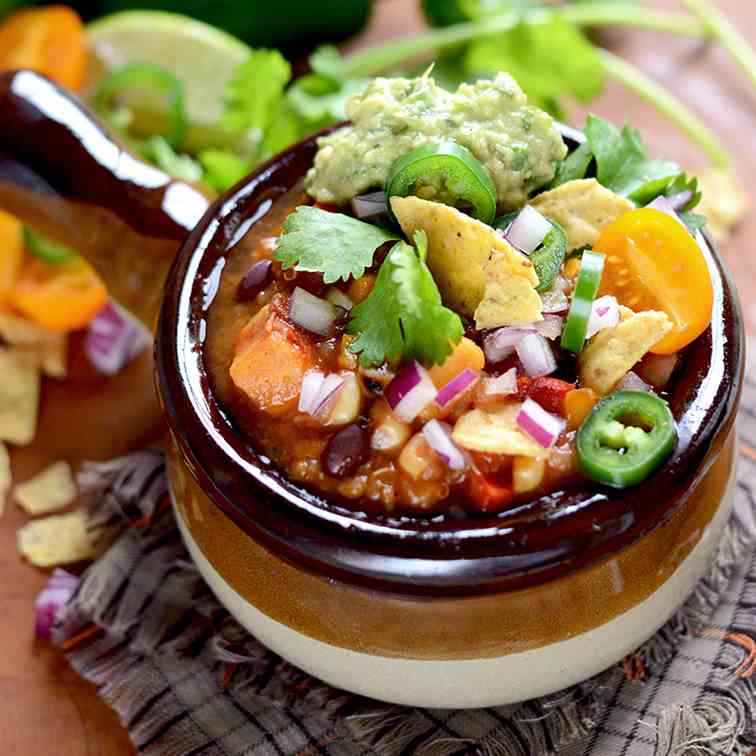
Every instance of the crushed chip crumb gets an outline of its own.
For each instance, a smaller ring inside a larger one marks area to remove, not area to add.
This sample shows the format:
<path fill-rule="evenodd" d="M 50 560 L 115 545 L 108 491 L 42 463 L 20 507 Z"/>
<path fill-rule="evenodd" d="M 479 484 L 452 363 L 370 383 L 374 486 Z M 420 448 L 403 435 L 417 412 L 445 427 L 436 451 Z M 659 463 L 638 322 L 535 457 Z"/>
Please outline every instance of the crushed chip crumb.
<path fill-rule="evenodd" d="M 21 527 L 17 532 L 17 544 L 19 552 L 32 564 L 39 567 L 47 567 L 66 564 L 95 558 L 99 553 L 94 543 L 94 536 L 87 530 L 87 518 L 84 509 L 62 515 L 56 515 L 34 520 Z"/>
<path fill-rule="evenodd" d="M 39 367 L 35 358 L 29 354 L 22 348 L 0 348 L 0 440 L 19 445 L 28 444 L 33 440 L 36 431 L 40 386 Z"/>
<path fill-rule="evenodd" d="M 16 486 L 13 493 L 15 499 L 22 508 L 30 515 L 48 514 L 60 510 L 69 504 L 75 499 L 77 491 L 75 482 L 69 464 L 64 461 L 57 461 L 35 476 Z"/>
<path fill-rule="evenodd" d="M 8 451 L 4 444 L 0 441 L 0 516 L 3 512 L 5 507 L 6 497 L 10 489 L 12 482 L 10 459 Z"/>
<path fill-rule="evenodd" d="M 486 410 L 474 409 L 463 414 L 456 422 L 453 431 L 453 439 L 456 444 L 467 450 L 495 454 L 503 454 L 539 458 L 547 457 L 549 452 L 524 433 L 517 423 L 516 419 L 522 404 L 509 402 L 496 409 Z"/>
<path fill-rule="evenodd" d="M 43 328 L 35 323 L 19 316 L 5 312 L 0 312 L 0 338 L 9 345 L 13 347 L 23 347 L 31 355 L 37 359 L 42 370 L 48 377 L 63 378 L 67 375 L 67 334 L 53 332 Z"/>

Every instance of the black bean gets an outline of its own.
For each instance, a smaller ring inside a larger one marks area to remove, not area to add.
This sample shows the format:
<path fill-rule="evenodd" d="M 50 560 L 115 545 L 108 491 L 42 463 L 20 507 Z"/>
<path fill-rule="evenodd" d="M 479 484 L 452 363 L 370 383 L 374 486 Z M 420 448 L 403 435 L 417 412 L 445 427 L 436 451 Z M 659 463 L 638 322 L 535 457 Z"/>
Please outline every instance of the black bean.
<path fill-rule="evenodd" d="M 247 302 L 253 300 L 262 289 L 263 289 L 270 279 L 272 262 L 269 260 L 261 260 L 253 264 L 239 284 L 236 295 L 238 302 Z"/>
<path fill-rule="evenodd" d="M 365 430 L 354 424 L 345 427 L 333 436 L 329 441 L 323 453 L 323 463 L 327 471 L 335 477 L 346 477 L 355 473 L 358 468 L 366 459 L 369 451 L 368 436 Z"/>

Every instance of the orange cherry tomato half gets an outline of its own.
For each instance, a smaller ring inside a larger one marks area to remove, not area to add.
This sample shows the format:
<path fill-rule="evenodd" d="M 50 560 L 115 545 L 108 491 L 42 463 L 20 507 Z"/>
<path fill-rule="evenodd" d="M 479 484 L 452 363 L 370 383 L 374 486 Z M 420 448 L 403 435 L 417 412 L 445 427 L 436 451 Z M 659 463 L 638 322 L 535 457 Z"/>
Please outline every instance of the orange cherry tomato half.
<path fill-rule="evenodd" d="M 79 16 L 71 8 L 56 5 L 42 8 L 23 9 L 13 14 L 0 24 L 0 71 L 21 68 L 33 69 L 74 91 L 79 91 L 84 83 L 88 59 L 88 50 L 84 26 Z"/>
<path fill-rule="evenodd" d="M 14 307 L 46 329 L 59 332 L 69 332 L 85 327 L 103 307 L 108 297 L 105 285 L 90 265 L 79 256 L 65 263 L 51 264 L 35 258 L 29 259 L 23 268 L 14 288 L 11 300 Z"/>
<path fill-rule="evenodd" d="M 24 256 L 23 231 L 21 223 L 12 216 L 0 211 L 0 308 L 8 303 L 13 289 L 20 271 Z"/>
<path fill-rule="evenodd" d="M 689 344 L 705 330 L 711 321 L 713 301 L 713 289 L 706 260 L 700 247 L 680 221 L 653 208 L 641 208 L 622 215 L 605 228 L 593 249 L 605 254 L 606 258 L 599 294 L 613 294 L 620 303 L 636 311 L 657 310 L 666 312 L 673 323 L 673 329 L 650 350 L 656 354 L 672 354 Z"/>

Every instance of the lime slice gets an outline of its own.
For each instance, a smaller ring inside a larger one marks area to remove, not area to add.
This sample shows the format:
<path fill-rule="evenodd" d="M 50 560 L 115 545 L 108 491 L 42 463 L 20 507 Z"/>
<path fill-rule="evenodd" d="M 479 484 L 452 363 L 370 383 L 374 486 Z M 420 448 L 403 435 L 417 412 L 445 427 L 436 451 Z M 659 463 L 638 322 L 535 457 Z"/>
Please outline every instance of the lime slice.
<path fill-rule="evenodd" d="M 246 60 L 252 50 L 247 45 L 229 34 L 197 20 L 175 13 L 136 10 L 116 13 L 97 20 L 86 27 L 92 54 L 87 91 L 91 97 L 103 76 L 130 63 L 150 63 L 160 66 L 175 76 L 183 84 L 189 128 L 182 148 L 192 152 L 209 147 L 239 147 L 238 138 L 232 138 L 220 128 L 224 92 L 238 65 Z M 136 136 L 145 137 L 162 132 L 167 121 L 153 97 L 140 98 L 139 92 L 130 93 L 126 106 L 134 113 L 130 129 Z"/>

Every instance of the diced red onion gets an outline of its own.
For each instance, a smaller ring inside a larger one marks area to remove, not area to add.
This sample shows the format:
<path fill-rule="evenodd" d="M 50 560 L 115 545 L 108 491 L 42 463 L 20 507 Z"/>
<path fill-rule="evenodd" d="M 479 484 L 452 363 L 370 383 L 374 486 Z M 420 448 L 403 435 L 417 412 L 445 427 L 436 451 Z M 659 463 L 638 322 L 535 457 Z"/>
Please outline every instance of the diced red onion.
<path fill-rule="evenodd" d="M 458 396 L 479 379 L 479 375 L 477 371 L 466 367 L 464 370 L 440 389 L 436 398 L 437 403 L 441 406 L 445 406 Z"/>
<path fill-rule="evenodd" d="M 414 361 L 401 369 L 384 391 L 384 395 L 391 408 L 398 418 L 406 422 L 411 422 L 430 404 L 436 399 L 438 393 L 427 371 L 418 362 Z"/>
<path fill-rule="evenodd" d="M 339 311 L 335 305 L 314 295 L 300 287 L 296 287 L 290 299 L 289 314 L 292 321 L 303 328 L 319 335 L 325 336 L 331 333 L 334 323 L 338 316 Z"/>
<path fill-rule="evenodd" d="M 372 218 L 380 215 L 386 213 L 388 209 L 385 192 L 382 190 L 354 197 L 351 201 L 352 210 L 355 216 L 360 219 Z"/>
<path fill-rule="evenodd" d="M 525 205 L 517 216 L 505 231 L 505 238 L 510 244 L 525 254 L 530 255 L 543 241 L 547 234 L 551 231 L 552 227 L 548 220 L 530 205 Z"/>
<path fill-rule="evenodd" d="M 35 630 L 37 637 L 45 639 L 49 638 L 58 610 L 68 602 L 79 584 L 79 578 L 57 567 L 35 600 Z"/>
<path fill-rule="evenodd" d="M 85 351 L 88 358 L 99 371 L 106 375 L 116 375 L 151 343 L 152 337 L 148 329 L 130 313 L 113 300 L 109 300 L 88 326 L 85 338 Z"/>
<path fill-rule="evenodd" d="M 558 315 L 550 314 L 544 314 L 544 320 L 534 323 L 535 330 L 546 338 L 552 340 L 560 337 L 563 329 L 564 319 Z"/>
<path fill-rule="evenodd" d="M 565 291 L 567 284 L 565 277 L 560 276 L 555 283 L 553 287 L 541 295 L 542 307 L 542 312 L 545 314 L 566 312 L 569 308 L 569 300 Z"/>
<path fill-rule="evenodd" d="M 310 413 L 313 418 L 322 422 L 326 422 L 329 418 L 332 411 L 345 384 L 345 378 L 341 375 L 333 373 L 326 376 L 314 401 L 312 409 Z"/>
<path fill-rule="evenodd" d="M 641 362 L 636 368 L 640 378 L 648 383 L 658 390 L 664 389 L 669 381 L 676 367 L 678 358 L 676 354 L 664 355 L 649 354 L 645 356 Z"/>
<path fill-rule="evenodd" d="M 680 211 L 689 203 L 693 196 L 693 192 L 691 190 L 688 190 L 669 196 L 668 199 L 675 211 Z"/>
<path fill-rule="evenodd" d="M 526 336 L 536 332 L 532 326 L 524 327 L 505 326 L 489 333 L 484 340 L 484 349 L 487 360 L 492 363 L 499 362 L 514 353 L 517 344 Z"/>
<path fill-rule="evenodd" d="M 516 417 L 516 421 L 520 428 L 543 448 L 551 448 L 555 443 L 564 429 L 566 424 L 565 420 L 548 412 L 532 399 L 526 399 Z"/>
<path fill-rule="evenodd" d="M 331 303 L 347 311 L 350 311 L 354 305 L 353 301 L 342 291 L 335 287 L 329 289 L 326 295 L 326 299 Z"/>
<path fill-rule="evenodd" d="M 587 327 L 586 338 L 589 339 L 604 328 L 616 326 L 620 322 L 619 310 L 619 306 L 616 298 L 610 295 L 606 295 L 594 300 Z"/>
<path fill-rule="evenodd" d="M 678 221 L 681 225 L 685 225 L 677 212 L 675 207 L 670 198 L 660 195 L 647 205 L 645 206 L 648 208 L 654 209 L 666 214 Z"/>
<path fill-rule="evenodd" d="M 628 371 L 616 385 L 616 390 L 628 390 L 653 391 L 652 387 L 644 381 L 633 371 Z"/>
<path fill-rule="evenodd" d="M 322 372 L 315 370 L 310 370 L 305 375 L 302 382 L 298 406 L 298 411 L 311 414 L 314 408 L 315 403 L 326 376 Z"/>
<path fill-rule="evenodd" d="M 546 338 L 538 333 L 532 333 L 525 336 L 516 346 L 517 355 L 527 375 L 532 378 L 548 375 L 556 370 L 557 364 L 550 345 Z"/>
<path fill-rule="evenodd" d="M 455 470 L 464 470 L 468 465 L 468 457 L 453 441 L 451 428 L 446 424 L 434 419 L 426 423 L 422 430 L 424 437 L 433 450 L 443 459 L 450 469 Z"/>
<path fill-rule="evenodd" d="M 513 367 L 496 377 L 488 377 L 484 379 L 483 390 L 485 395 L 490 397 L 510 395 L 516 393 L 518 389 L 517 380 L 517 369 Z"/>

